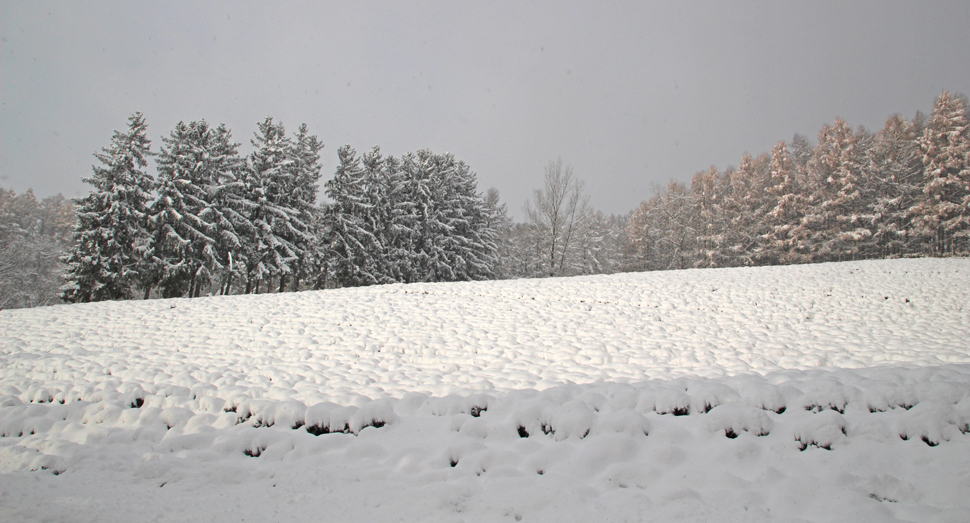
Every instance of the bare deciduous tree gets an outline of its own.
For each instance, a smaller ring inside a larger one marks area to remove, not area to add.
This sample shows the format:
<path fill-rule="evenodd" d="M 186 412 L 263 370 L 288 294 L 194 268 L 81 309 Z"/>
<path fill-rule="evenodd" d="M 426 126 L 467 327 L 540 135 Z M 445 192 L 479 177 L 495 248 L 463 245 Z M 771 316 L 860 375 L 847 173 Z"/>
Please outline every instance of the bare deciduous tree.
<path fill-rule="evenodd" d="M 539 262 L 541 272 L 550 276 L 561 276 L 569 273 L 571 268 L 571 255 L 582 229 L 589 214 L 588 197 L 583 193 L 584 183 L 573 176 L 572 166 L 564 165 L 561 158 L 549 163 L 545 169 L 544 188 L 535 190 L 531 201 L 527 201 L 523 210 L 540 240 L 543 254 Z"/>

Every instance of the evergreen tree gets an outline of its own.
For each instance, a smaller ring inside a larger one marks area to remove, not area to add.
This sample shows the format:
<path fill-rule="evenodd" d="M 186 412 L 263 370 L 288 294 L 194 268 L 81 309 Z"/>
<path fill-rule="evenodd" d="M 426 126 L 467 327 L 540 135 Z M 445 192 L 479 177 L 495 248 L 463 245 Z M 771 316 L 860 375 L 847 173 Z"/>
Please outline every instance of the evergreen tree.
<path fill-rule="evenodd" d="M 326 194 L 332 201 L 325 218 L 327 236 L 329 237 L 328 260 L 328 271 L 332 273 L 336 285 L 346 287 L 369 285 L 379 283 L 378 277 L 374 273 L 373 255 L 378 241 L 365 226 L 366 214 L 372 205 L 365 198 L 366 174 L 355 151 L 348 144 L 338 150 L 339 164 L 334 177 L 326 182 Z"/>
<path fill-rule="evenodd" d="M 872 234 L 868 227 L 871 223 L 864 214 L 863 196 L 865 148 L 860 146 L 861 141 L 844 120 L 838 118 L 832 126 L 825 125 L 819 135 L 819 143 L 813 160 L 819 182 L 817 199 L 820 210 L 821 228 L 816 230 L 814 239 L 817 250 L 817 261 L 838 261 L 856 258 L 859 243 L 869 239 Z"/>
<path fill-rule="evenodd" d="M 627 231 L 637 256 L 642 260 L 643 267 L 648 270 L 659 270 L 682 269 L 693 267 L 696 262 L 699 218 L 689 189 L 683 184 L 672 182 L 666 186 L 655 188 L 655 196 L 642 204 L 632 216 Z"/>
<path fill-rule="evenodd" d="M 697 241 L 696 264 L 701 267 L 720 267 L 726 263 L 720 253 L 726 230 L 726 225 L 723 220 L 724 216 L 724 200 L 726 196 L 723 191 L 722 176 L 717 167 L 711 166 L 708 170 L 696 173 L 692 180 L 690 189 L 697 212 L 697 224 L 698 236 Z"/>
<path fill-rule="evenodd" d="M 238 144 L 231 142 L 230 132 L 222 125 L 214 129 L 202 120 L 188 123 L 179 122 L 168 138 L 162 138 L 165 144 L 158 156 L 157 198 L 150 210 L 149 229 L 151 235 L 147 249 L 147 257 L 153 272 L 152 282 L 159 286 L 164 297 L 199 296 L 211 283 L 213 276 L 229 264 L 229 252 L 241 246 L 228 204 L 234 191 L 239 190 L 238 177 L 243 165 L 237 154 Z M 242 216 L 236 211 L 232 216 Z"/>
<path fill-rule="evenodd" d="M 917 138 L 919 132 L 916 124 L 897 114 L 888 119 L 882 131 L 875 136 L 867 160 L 867 168 L 875 185 L 874 194 L 869 204 L 872 213 L 877 217 L 873 231 L 873 239 L 879 247 L 873 256 L 890 256 L 916 252 L 920 249 L 918 234 L 914 234 L 909 212 L 922 195 L 922 161 Z"/>
<path fill-rule="evenodd" d="M 77 223 L 74 234 L 75 245 L 73 251 L 63 259 L 68 266 L 62 297 L 65 302 L 83 302 L 132 298 L 132 286 L 141 285 L 141 252 L 147 239 L 146 220 L 153 180 L 145 170 L 150 152 L 150 141 L 146 136 L 147 127 L 142 113 L 135 113 L 129 120 L 127 133 L 115 132 L 110 146 L 95 155 L 101 165 L 93 166 L 93 175 L 83 180 L 95 188 L 88 196 L 74 201 L 77 207 Z"/>
<path fill-rule="evenodd" d="M 766 220 L 767 225 L 766 238 L 759 256 L 763 263 L 771 264 L 803 262 L 807 259 L 807 247 L 801 242 L 796 230 L 806 206 L 801 188 L 798 184 L 800 167 L 783 140 L 775 146 L 772 152 L 769 167 L 769 176 L 766 191 L 768 197 Z"/>
<path fill-rule="evenodd" d="M 767 231 L 765 203 L 766 194 L 765 190 L 769 169 L 770 157 L 764 154 L 754 158 L 749 154 L 745 154 L 737 169 L 731 172 L 727 182 L 730 187 L 725 203 L 729 224 L 724 243 L 725 247 L 725 255 L 730 261 L 730 266 L 749 266 L 757 263 L 754 255 L 764 241 Z"/>
<path fill-rule="evenodd" d="M 508 214 L 507 205 L 500 202 L 500 194 L 496 188 L 490 188 L 486 193 L 484 198 L 486 227 L 496 234 L 495 243 L 496 247 L 495 256 L 496 260 L 493 268 L 493 272 L 496 279 L 509 279 L 515 274 L 514 247 L 512 234 L 513 223 Z"/>
<path fill-rule="evenodd" d="M 249 219 L 253 226 L 253 232 L 247 243 L 246 257 L 247 269 L 247 292 L 255 292 L 260 281 L 275 277 L 280 278 L 280 289 L 285 288 L 285 277 L 295 272 L 296 263 L 303 252 L 293 240 L 307 233 L 309 225 L 300 220 L 299 212 L 292 205 L 297 185 L 298 166 L 292 154 L 292 141 L 287 137 L 282 123 L 274 123 L 270 116 L 257 126 L 259 130 L 251 141 L 255 149 L 250 156 L 246 179 L 247 201 L 250 207 Z"/>
<path fill-rule="evenodd" d="M 965 101 L 944 91 L 936 102 L 933 112 L 919 141 L 922 154 L 925 198 L 913 208 L 914 221 L 926 238 L 930 239 L 933 253 L 940 255 L 970 251 L 970 129 Z"/>
<path fill-rule="evenodd" d="M 328 264 L 338 285 L 353 286 L 400 282 L 472 280 L 492 277 L 495 260 L 495 232 L 490 226 L 488 210 L 477 189 L 477 179 L 465 163 L 455 160 L 451 154 L 437 155 L 425 150 L 407 154 L 399 159 L 381 156 L 378 147 L 359 158 L 348 145 L 339 149 L 340 165 L 334 178 L 327 182 L 327 194 L 334 202 L 328 206 L 325 222 L 326 233 L 329 237 Z"/>
<path fill-rule="evenodd" d="M 297 262 L 297 269 L 293 283 L 294 290 L 298 289 L 299 281 L 313 279 L 321 272 L 324 262 L 323 253 L 319 248 L 318 234 L 322 232 L 319 228 L 320 218 L 316 204 L 321 174 L 320 153 L 324 146 L 315 135 L 310 135 L 306 124 L 301 124 L 294 136 L 290 153 L 294 161 L 295 183 L 291 201 L 301 223 L 308 227 L 307 235 L 297 235 L 295 239 L 296 245 L 301 254 Z"/>

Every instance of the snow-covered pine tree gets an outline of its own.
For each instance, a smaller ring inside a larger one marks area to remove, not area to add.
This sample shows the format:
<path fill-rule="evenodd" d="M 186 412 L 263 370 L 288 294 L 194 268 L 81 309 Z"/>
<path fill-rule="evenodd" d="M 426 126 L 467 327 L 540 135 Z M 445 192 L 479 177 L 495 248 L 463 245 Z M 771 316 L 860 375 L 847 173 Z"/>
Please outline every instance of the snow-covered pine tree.
<path fill-rule="evenodd" d="M 258 125 L 258 131 L 251 141 L 255 149 L 250 156 L 246 182 L 246 193 L 250 208 L 249 219 L 255 229 L 247 244 L 247 292 L 256 292 L 261 282 L 273 278 L 279 278 L 279 289 L 284 290 L 287 277 L 296 273 L 299 260 L 312 240 L 309 223 L 309 213 L 299 211 L 294 204 L 299 201 L 302 190 L 297 189 L 298 178 L 301 174 L 301 163 L 294 155 L 293 143 L 286 133 L 282 123 L 275 123 L 269 116 Z"/>
<path fill-rule="evenodd" d="M 238 144 L 230 142 L 230 132 L 222 124 L 215 129 L 203 120 L 188 123 L 179 122 L 167 138 L 162 137 L 165 144 L 158 156 L 157 198 L 150 209 L 149 230 L 151 235 L 146 251 L 146 256 L 153 269 L 154 283 L 158 285 L 164 297 L 199 296 L 210 284 L 214 275 L 229 263 L 228 254 L 238 236 L 223 204 L 228 201 L 227 191 L 236 190 L 237 174 L 241 166 L 237 151 Z"/>
<path fill-rule="evenodd" d="M 495 233 L 487 228 L 488 219 L 483 200 L 477 190 L 477 183 L 475 175 L 464 162 L 456 161 L 452 154 L 437 155 L 422 149 L 414 156 L 420 168 L 426 171 L 421 179 L 429 183 L 428 190 L 431 197 L 422 216 L 424 233 L 420 247 L 425 256 L 423 276 L 426 281 L 457 281 L 485 279 L 491 277 L 494 264 Z"/>
<path fill-rule="evenodd" d="M 665 186 L 653 188 L 655 195 L 636 210 L 631 217 L 627 230 L 630 240 L 634 246 L 642 268 L 646 270 L 664 270 L 690 268 L 694 266 L 698 234 L 697 231 L 699 219 L 689 190 L 684 184 L 672 182 Z"/>
<path fill-rule="evenodd" d="M 866 167 L 875 186 L 872 202 L 867 202 L 876 218 L 873 230 L 873 240 L 879 248 L 872 256 L 885 257 L 919 252 L 919 234 L 914 234 L 909 211 L 921 197 L 923 165 L 917 139 L 919 132 L 917 125 L 897 114 L 888 119 L 882 131 L 877 134 L 867 156 Z"/>
<path fill-rule="evenodd" d="M 394 221 L 393 180 L 392 171 L 395 163 L 382 155 L 378 146 L 374 146 L 371 151 L 362 155 L 361 160 L 364 171 L 363 197 L 366 205 L 363 209 L 363 227 L 369 233 L 360 239 L 368 244 L 371 255 L 368 272 L 381 284 L 401 281 L 398 277 L 400 260 L 395 259 L 396 254 L 395 244 L 399 241 Z"/>
<path fill-rule="evenodd" d="M 419 202 L 424 201 L 420 196 L 416 196 L 417 187 L 412 181 L 414 167 L 405 160 L 406 156 L 401 158 L 390 156 L 383 158 L 383 168 L 384 174 L 380 179 L 387 186 L 384 192 L 387 208 L 384 212 L 388 230 L 383 236 L 384 250 L 392 281 L 408 283 L 422 280 L 416 252 L 416 245 L 419 238 L 419 217 L 418 212 Z"/>
<path fill-rule="evenodd" d="M 744 154 L 738 168 L 726 176 L 726 182 L 730 188 L 725 199 L 724 209 L 727 214 L 728 225 L 722 249 L 731 266 L 747 266 L 757 264 L 754 256 L 762 242 L 767 231 L 765 204 L 765 189 L 770 158 L 766 153 L 754 158 L 749 154 Z"/>
<path fill-rule="evenodd" d="M 338 151 L 339 163 L 334 177 L 325 183 L 327 196 L 333 202 L 328 206 L 324 221 L 329 243 L 327 260 L 328 272 L 333 275 L 335 286 L 346 287 L 370 285 L 380 282 L 372 273 L 373 263 L 373 247 L 377 241 L 365 227 L 366 214 L 371 204 L 366 199 L 366 173 L 355 150 L 348 145 L 343 145 Z"/>
<path fill-rule="evenodd" d="M 410 282 L 452 280 L 448 274 L 449 269 L 444 245 L 446 232 L 447 206 L 445 199 L 448 191 L 445 185 L 446 181 L 440 176 L 439 159 L 426 150 L 420 150 L 416 153 L 408 153 L 401 157 L 401 170 L 404 175 L 405 190 L 411 211 L 405 216 L 405 227 L 409 232 L 408 241 L 409 257 L 407 265 L 409 270 L 405 281 Z"/>
<path fill-rule="evenodd" d="M 836 119 L 834 124 L 824 126 L 820 133 L 813 165 L 818 180 L 817 197 L 821 227 L 815 230 L 813 241 L 816 251 L 816 261 L 841 261 L 858 257 L 860 243 L 867 241 L 872 235 L 870 230 L 871 220 L 864 212 L 863 186 L 866 182 L 863 166 L 865 159 L 865 148 L 859 140 L 865 136 L 857 136 L 843 119 Z"/>
<path fill-rule="evenodd" d="M 319 211 L 316 205 L 321 174 L 320 153 L 324 146 L 315 135 L 310 134 L 305 122 L 297 130 L 294 134 L 290 153 L 294 161 L 295 185 L 292 194 L 292 206 L 297 211 L 300 221 L 309 227 L 308 237 L 300 235 L 295 238 L 295 244 L 301 253 L 297 263 L 297 269 L 293 283 L 293 289 L 298 290 L 300 281 L 315 281 L 324 266 L 323 253 L 319 248 L 319 240 L 317 235 L 321 233 L 319 229 L 320 220 Z"/>
<path fill-rule="evenodd" d="M 326 232 L 329 238 L 328 265 L 338 286 L 356 286 L 395 282 L 450 281 L 488 278 L 492 275 L 495 262 L 495 232 L 490 228 L 485 204 L 477 190 L 477 179 L 465 163 L 455 160 L 451 154 L 437 155 L 425 150 L 406 154 L 399 159 L 381 156 L 379 147 L 359 158 L 348 145 L 339 149 L 340 163 L 334 178 L 327 182 L 327 195 L 333 200 L 324 219 Z"/>
<path fill-rule="evenodd" d="M 626 220 L 622 217 L 608 216 L 600 211 L 589 212 L 577 241 L 578 252 L 577 263 L 574 270 L 576 274 L 590 275 L 595 274 L 611 274 L 620 270 L 622 265 L 622 246 L 625 241 Z"/>
<path fill-rule="evenodd" d="M 452 224 L 453 233 L 462 238 L 459 248 L 464 270 L 458 275 L 460 280 L 481 280 L 495 278 L 494 269 L 497 264 L 497 232 L 490 225 L 490 213 L 483 196 L 478 190 L 477 176 L 465 162 L 455 160 L 453 154 L 446 154 L 448 161 L 452 183 L 459 209 Z"/>
<path fill-rule="evenodd" d="M 62 300 L 72 303 L 132 298 L 134 285 L 145 286 L 139 273 L 142 267 L 141 254 L 148 237 L 146 230 L 148 211 L 153 181 L 145 169 L 150 151 L 150 141 L 146 135 L 147 125 L 141 112 L 130 117 L 127 132 L 114 132 L 110 146 L 95 154 L 100 164 L 93 167 L 93 175 L 83 180 L 94 187 L 90 194 L 74 201 L 77 207 L 77 222 L 74 234 L 75 247 L 64 259 L 68 267 L 65 277 L 67 281 L 62 293 Z"/>
<path fill-rule="evenodd" d="M 508 214 L 507 205 L 500 202 L 500 192 L 495 188 L 489 188 L 485 195 L 484 200 L 486 215 L 486 225 L 496 236 L 495 243 L 496 247 L 495 264 L 493 268 L 493 274 L 496 279 L 510 279 L 514 274 L 516 261 L 515 260 L 513 239 L 512 235 L 513 223 Z"/>
<path fill-rule="evenodd" d="M 944 91 L 936 102 L 933 112 L 919 141 L 922 154 L 925 197 L 913 209 L 914 221 L 932 247 L 931 253 L 939 255 L 970 252 L 970 127 L 965 101 Z"/>
<path fill-rule="evenodd" d="M 769 175 L 766 191 L 768 201 L 767 205 L 765 241 L 758 255 L 761 264 L 787 264 L 808 261 L 808 253 L 797 232 L 797 225 L 801 220 L 806 204 L 799 181 L 803 176 L 799 174 L 800 167 L 785 142 L 781 141 L 773 148 L 769 165 Z"/>
<path fill-rule="evenodd" d="M 698 231 L 696 261 L 698 267 L 720 267 L 725 265 L 721 251 L 725 233 L 724 213 L 723 208 L 725 195 L 723 190 L 722 175 L 714 165 L 707 170 L 696 173 L 691 182 L 691 192 L 698 215 L 697 226 Z"/>

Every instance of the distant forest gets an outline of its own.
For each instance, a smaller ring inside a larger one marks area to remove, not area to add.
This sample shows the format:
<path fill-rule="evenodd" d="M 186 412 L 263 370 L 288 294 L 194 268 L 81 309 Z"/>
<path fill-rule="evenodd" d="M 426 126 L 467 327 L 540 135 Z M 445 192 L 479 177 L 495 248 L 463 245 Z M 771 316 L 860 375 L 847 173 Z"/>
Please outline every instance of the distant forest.
<path fill-rule="evenodd" d="M 912 120 L 893 114 L 879 132 L 852 127 L 840 118 L 822 128 L 815 144 L 801 134 L 756 157 L 745 154 L 736 168 L 698 172 L 689 185 L 674 182 L 655 188 L 653 197 L 625 216 L 607 216 L 589 206 L 582 182 L 561 159 L 548 163 L 543 183 L 524 208 L 526 221 L 513 223 L 496 189 L 480 192 L 475 172 L 454 156 L 422 150 L 399 157 L 383 156 L 378 147 L 360 155 L 347 145 L 338 150 L 340 165 L 324 186 L 329 202 L 318 204 L 320 143 L 304 125 L 288 136 L 283 125 L 267 117 L 251 140 L 255 152 L 241 158 L 227 128 L 202 121 L 179 123 L 153 152 L 144 117 L 137 112 L 96 158 L 89 195 L 69 202 L 59 195 L 38 201 L 30 190 L 22 195 L 0 188 L 0 309 L 119 299 L 275 292 L 395 283 L 548 277 L 633 271 L 807 263 L 909 256 L 963 256 L 970 253 L 970 112 L 966 97 L 943 92 L 929 116 L 918 113 Z M 155 173 L 147 171 L 150 157 L 155 158 Z"/>

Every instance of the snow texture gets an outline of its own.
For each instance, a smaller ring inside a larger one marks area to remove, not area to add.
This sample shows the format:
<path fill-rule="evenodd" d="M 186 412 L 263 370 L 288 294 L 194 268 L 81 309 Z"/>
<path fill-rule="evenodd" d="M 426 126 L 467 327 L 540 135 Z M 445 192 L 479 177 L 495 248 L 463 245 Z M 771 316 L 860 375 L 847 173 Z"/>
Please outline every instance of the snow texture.
<path fill-rule="evenodd" d="M 82 304 L 0 312 L 0 521 L 283 521 L 287 519 L 345 521 L 970 521 L 970 261 L 966 259 L 925 259 L 738 269 L 697 270 L 538 280 L 400 285 L 282 294 Z"/>

